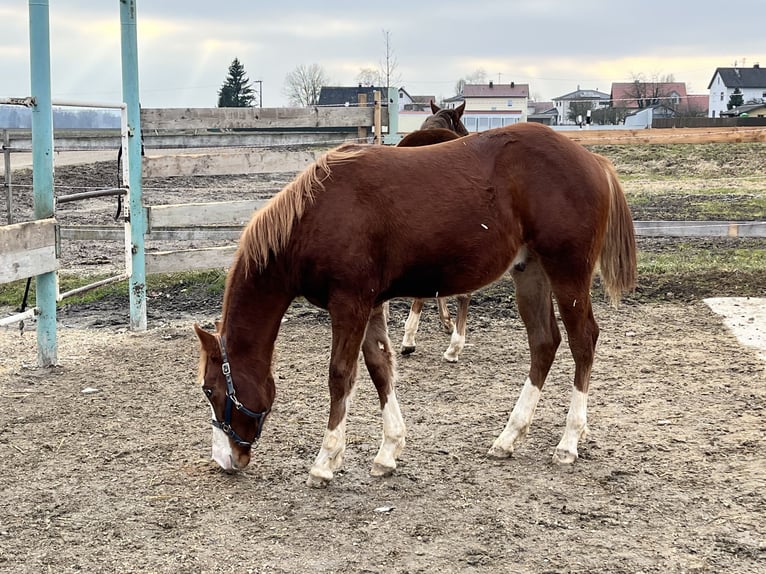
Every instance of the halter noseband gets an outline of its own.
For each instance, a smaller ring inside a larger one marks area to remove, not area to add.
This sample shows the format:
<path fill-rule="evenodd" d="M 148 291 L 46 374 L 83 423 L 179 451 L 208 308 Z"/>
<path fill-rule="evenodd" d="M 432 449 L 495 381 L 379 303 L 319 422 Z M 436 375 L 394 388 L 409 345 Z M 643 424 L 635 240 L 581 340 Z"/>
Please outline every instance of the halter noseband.
<path fill-rule="evenodd" d="M 260 412 L 256 412 L 252 411 L 246 407 L 238 400 L 234 387 L 229 360 L 225 347 L 224 337 L 220 335 L 219 342 L 222 358 L 222 370 L 226 383 L 226 403 L 224 411 L 224 419 L 222 423 L 215 419 L 211 419 L 211 424 L 222 431 L 237 444 L 244 447 L 251 447 L 253 443 L 260 438 L 263 426 L 264 420 L 270 411 L 270 409 Z M 245 441 L 234 431 L 231 425 L 232 408 L 256 420 L 256 431 L 255 436 L 252 442 Z"/>

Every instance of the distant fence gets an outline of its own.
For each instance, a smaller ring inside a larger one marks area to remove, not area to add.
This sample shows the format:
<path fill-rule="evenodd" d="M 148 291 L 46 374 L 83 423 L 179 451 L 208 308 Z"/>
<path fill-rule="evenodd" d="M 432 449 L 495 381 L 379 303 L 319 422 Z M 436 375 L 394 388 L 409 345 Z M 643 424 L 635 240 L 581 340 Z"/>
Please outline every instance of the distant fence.
<path fill-rule="evenodd" d="M 327 149 L 345 141 L 372 141 L 377 128 L 374 108 L 360 107 L 281 109 L 145 109 L 141 111 L 142 131 L 147 154 L 142 159 L 142 177 L 147 178 L 174 176 L 299 172 Z M 230 240 L 232 246 L 168 251 L 146 252 L 146 272 L 150 274 L 227 267 L 240 231 L 252 212 L 263 204 L 262 200 L 146 206 L 147 239 L 159 241 L 197 241 Z M 584 145 L 743 142 L 766 142 L 766 128 L 747 126 L 711 127 L 666 129 L 618 130 L 576 129 L 561 131 L 564 135 Z M 638 236 L 691 237 L 766 237 L 766 222 L 635 221 L 635 229 Z M 85 130 L 56 131 L 56 150 L 116 149 L 120 144 L 120 132 Z M 59 237 L 65 240 L 124 240 L 123 225 L 89 226 L 59 226 Z M 26 150 L 26 141 L 21 130 L 11 130 L 5 152 Z M 381 123 L 388 120 L 384 110 Z"/>
<path fill-rule="evenodd" d="M 766 127 L 766 117 L 743 117 L 721 118 L 693 117 L 677 117 L 675 118 L 656 118 L 652 120 L 652 128 L 664 129 L 671 128 L 719 128 L 742 127 Z"/>

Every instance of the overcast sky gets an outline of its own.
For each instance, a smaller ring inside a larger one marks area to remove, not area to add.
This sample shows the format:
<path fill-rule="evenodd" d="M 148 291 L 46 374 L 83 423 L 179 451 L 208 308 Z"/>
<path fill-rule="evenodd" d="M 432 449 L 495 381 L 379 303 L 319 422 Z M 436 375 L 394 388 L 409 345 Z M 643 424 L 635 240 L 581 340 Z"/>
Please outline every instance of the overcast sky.
<path fill-rule="evenodd" d="M 676 81 L 686 82 L 689 93 L 705 93 L 716 67 L 766 65 L 766 33 L 761 16 L 765 0 L 740 0 L 731 4 L 708 0 L 504 0 L 345 2 L 291 0 L 287 2 L 168 0 L 137 0 L 140 98 L 143 107 L 214 107 L 232 59 L 239 58 L 251 80 L 262 80 L 264 108 L 288 105 L 283 92 L 286 75 L 300 65 L 320 64 L 333 85 L 354 85 L 361 68 L 379 68 L 385 57 L 384 29 L 389 32 L 400 83 L 411 95 L 453 96 L 456 81 L 483 68 L 489 81 L 529 83 L 531 95 L 545 101 L 581 88 L 610 92 L 611 82 L 630 81 L 639 73 L 649 78 L 673 74 Z M 52 98 L 113 102 L 121 99 L 119 0 L 50 0 Z M 0 0 L 0 97 L 26 97 L 30 93 L 28 1 Z"/>

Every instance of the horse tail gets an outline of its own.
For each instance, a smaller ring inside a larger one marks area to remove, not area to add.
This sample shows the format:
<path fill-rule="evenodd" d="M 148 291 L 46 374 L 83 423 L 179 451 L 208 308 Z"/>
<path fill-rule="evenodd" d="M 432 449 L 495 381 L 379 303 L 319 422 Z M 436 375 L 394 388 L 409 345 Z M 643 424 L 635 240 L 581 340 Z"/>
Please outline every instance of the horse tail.
<path fill-rule="evenodd" d="M 622 293 L 634 290 L 636 285 L 637 266 L 636 259 L 636 246 L 632 216 L 622 187 L 613 164 L 605 157 L 595 154 L 600 163 L 608 182 L 610 199 L 607 226 L 603 245 L 599 260 L 600 275 L 607 295 L 614 306 L 620 301 Z"/>

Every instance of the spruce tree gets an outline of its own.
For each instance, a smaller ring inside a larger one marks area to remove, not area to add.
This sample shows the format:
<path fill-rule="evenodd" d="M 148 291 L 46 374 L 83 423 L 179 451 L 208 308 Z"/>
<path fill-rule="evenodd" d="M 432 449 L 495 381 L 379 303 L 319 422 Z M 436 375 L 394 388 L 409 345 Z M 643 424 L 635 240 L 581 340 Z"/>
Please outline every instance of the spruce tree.
<path fill-rule="evenodd" d="M 248 107 L 252 106 L 255 98 L 253 89 L 245 71 L 244 67 L 236 57 L 229 67 L 227 78 L 218 93 L 218 107 Z"/>

